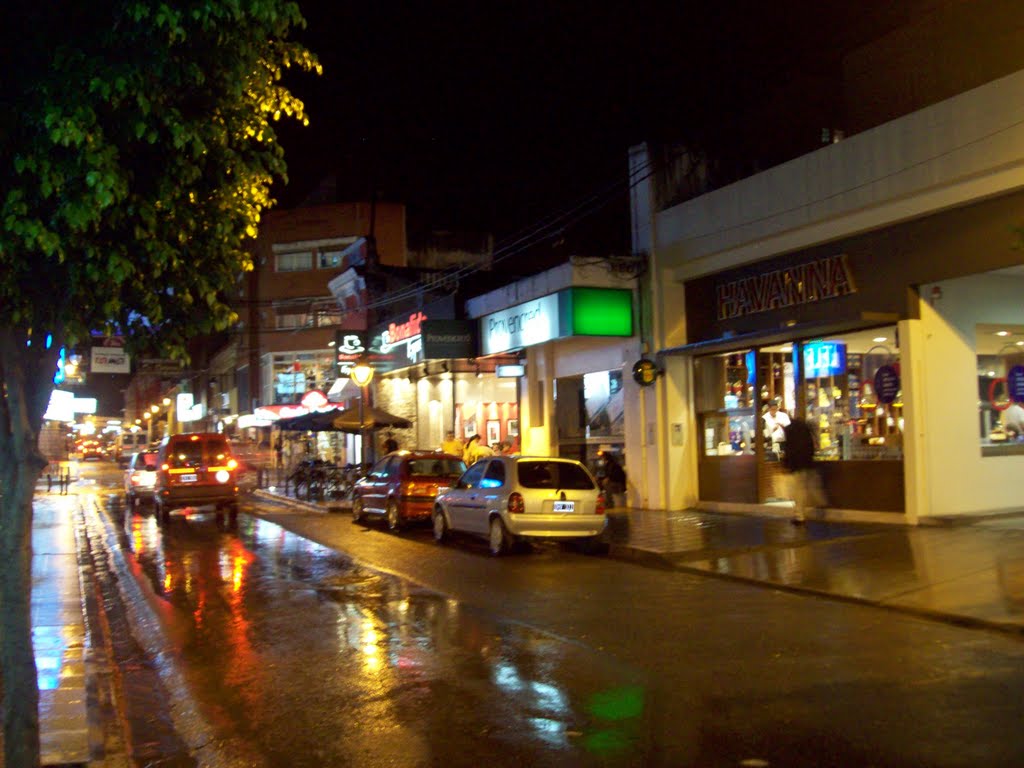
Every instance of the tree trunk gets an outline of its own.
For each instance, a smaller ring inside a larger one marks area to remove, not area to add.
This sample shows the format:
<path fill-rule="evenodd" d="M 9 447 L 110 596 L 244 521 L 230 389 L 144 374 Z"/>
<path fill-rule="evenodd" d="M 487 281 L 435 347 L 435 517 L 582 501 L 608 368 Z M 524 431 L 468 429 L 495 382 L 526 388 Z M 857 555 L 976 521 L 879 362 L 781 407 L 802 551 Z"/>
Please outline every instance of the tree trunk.
<path fill-rule="evenodd" d="M 31 629 L 31 540 L 32 500 L 35 478 L 38 474 L 16 466 L 13 474 L 4 467 L 0 500 L 0 606 L 3 610 L 0 625 L 0 667 L 3 671 L 3 702 L 4 764 L 8 766 L 39 766 L 40 757 L 38 704 L 39 698 Z M 27 481 L 32 474 L 31 486 Z"/>
<path fill-rule="evenodd" d="M 53 388 L 53 372 L 57 355 L 52 339 L 33 339 L 30 331 L 0 328 L 0 668 L 3 672 L 3 708 L 4 764 L 11 767 L 35 768 L 40 765 L 39 720 L 38 710 L 39 696 L 31 626 L 32 501 L 36 482 L 47 461 L 39 451 L 38 440 L 44 412 Z"/>

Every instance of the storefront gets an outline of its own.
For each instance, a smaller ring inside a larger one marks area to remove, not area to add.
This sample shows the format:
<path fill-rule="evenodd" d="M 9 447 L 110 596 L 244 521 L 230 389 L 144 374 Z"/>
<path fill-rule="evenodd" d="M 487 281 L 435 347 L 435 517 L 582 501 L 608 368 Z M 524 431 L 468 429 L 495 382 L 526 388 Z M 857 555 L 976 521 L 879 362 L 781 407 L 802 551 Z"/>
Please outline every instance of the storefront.
<path fill-rule="evenodd" d="M 698 500 L 707 505 L 770 504 L 780 500 L 781 445 L 770 429 L 776 420 L 805 419 L 812 427 L 830 510 L 904 514 L 912 504 L 915 517 L 1013 508 L 1020 500 L 1004 488 L 1014 468 L 1004 462 L 1024 458 L 1024 405 L 1024 315 L 1019 298 L 1024 279 L 1010 232 L 1022 199 L 1020 194 L 960 208 L 692 280 L 685 283 L 686 323 L 691 343 L 665 353 L 689 355 L 692 361 Z"/>
<path fill-rule="evenodd" d="M 634 335 L 633 294 L 632 289 L 573 286 L 479 316 L 481 355 L 486 357 L 512 353 L 521 362 L 522 374 L 517 382 L 522 410 L 516 414 L 515 427 L 524 453 L 576 458 L 599 472 L 602 453 L 614 453 L 627 466 L 630 459 L 627 451 L 630 416 L 628 389 L 637 385 L 622 374 L 639 356 Z M 489 303 L 481 298 L 480 307 Z"/>
<path fill-rule="evenodd" d="M 367 359 L 376 371 L 375 388 L 376 402 L 382 409 L 413 421 L 409 430 L 394 430 L 392 434 L 403 448 L 438 449 L 450 430 L 464 441 L 477 432 L 487 444 L 495 445 L 518 436 L 518 395 L 516 381 L 496 376 L 496 365 L 507 361 L 503 358 L 478 360 L 475 327 L 468 321 L 456 319 L 454 299 L 449 297 L 392 319 L 371 330 L 367 343 Z"/>

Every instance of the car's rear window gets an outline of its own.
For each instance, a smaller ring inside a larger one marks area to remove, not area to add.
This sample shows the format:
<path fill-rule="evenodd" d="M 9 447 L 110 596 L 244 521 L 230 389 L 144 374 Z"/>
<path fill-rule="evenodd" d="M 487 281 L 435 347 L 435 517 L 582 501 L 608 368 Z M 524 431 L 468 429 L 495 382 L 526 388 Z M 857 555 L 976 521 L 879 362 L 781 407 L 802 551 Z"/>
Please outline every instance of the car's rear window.
<path fill-rule="evenodd" d="M 410 460 L 408 464 L 409 476 L 414 477 L 427 477 L 460 476 L 466 469 L 464 462 L 458 460 L 445 458 L 426 458 Z"/>
<path fill-rule="evenodd" d="M 205 465 L 220 464 L 230 456 L 226 440 L 222 439 L 209 439 L 205 440 L 188 440 L 176 442 L 168 446 L 168 464 L 173 468 L 197 467 Z"/>
<path fill-rule="evenodd" d="M 518 463 L 519 484 L 526 488 L 545 488 L 560 489 L 589 490 L 595 488 L 594 483 L 589 474 L 579 465 L 571 462 L 555 461 L 524 460 Z"/>
<path fill-rule="evenodd" d="M 155 452 L 147 452 L 139 455 L 136 466 L 148 470 L 156 470 L 158 465 L 158 454 Z"/>

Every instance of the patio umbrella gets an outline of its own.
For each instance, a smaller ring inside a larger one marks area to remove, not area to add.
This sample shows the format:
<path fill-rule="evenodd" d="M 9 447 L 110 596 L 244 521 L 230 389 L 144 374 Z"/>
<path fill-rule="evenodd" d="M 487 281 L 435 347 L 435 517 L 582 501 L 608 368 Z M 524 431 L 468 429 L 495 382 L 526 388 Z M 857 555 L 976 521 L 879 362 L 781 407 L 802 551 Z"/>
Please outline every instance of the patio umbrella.
<path fill-rule="evenodd" d="M 342 409 L 333 408 L 325 411 L 315 411 L 298 416 L 280 419 L 276 425 L 279 429 L 289 431 L 342 431 L 333 425 L 333 421 L 339 414 L 343 413 Z"/>
<path fill-rule="evenodd" d="M 347 432 L 358 433 L 363 430 L 372 431 L 390 427 L 397 428 L 407 428 L 412 426 L 412 422 L 407 419 L 394 415 L 375 407 L 365 406 L 363 410 L 362 424 L 360 424 L 360 411 L 358 407 L 346 409 L 336 414 L 332 421 L 334 429 Z"/>

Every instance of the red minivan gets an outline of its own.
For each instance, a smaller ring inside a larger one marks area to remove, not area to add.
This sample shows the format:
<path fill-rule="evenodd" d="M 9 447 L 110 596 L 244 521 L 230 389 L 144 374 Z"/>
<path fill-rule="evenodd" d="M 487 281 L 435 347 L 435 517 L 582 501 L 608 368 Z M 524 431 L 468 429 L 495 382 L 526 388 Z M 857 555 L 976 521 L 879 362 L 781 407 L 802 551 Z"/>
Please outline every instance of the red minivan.
<path fill-rule="evenodd" d="M 158 447 L 157 474 L 154 501 L 157 516 L 160 521 L 167 521 L 172 510 L 176 508 L 214 506 L 219 519 L 226 510 L 233 524 L 237 518 L 239 489 L 237 481 L 238 463 L 233 456 L 226 436 L 216 433 L 186 433 L 165 437 Z"/>

